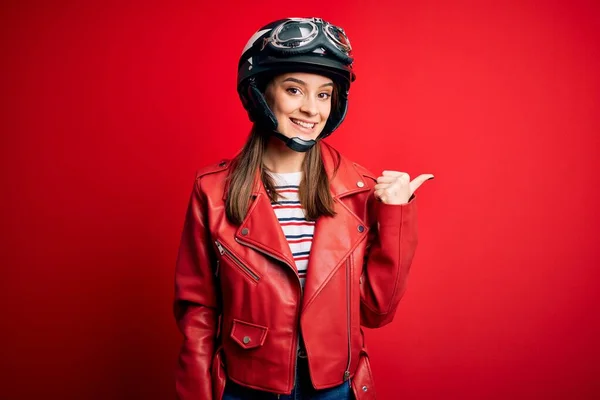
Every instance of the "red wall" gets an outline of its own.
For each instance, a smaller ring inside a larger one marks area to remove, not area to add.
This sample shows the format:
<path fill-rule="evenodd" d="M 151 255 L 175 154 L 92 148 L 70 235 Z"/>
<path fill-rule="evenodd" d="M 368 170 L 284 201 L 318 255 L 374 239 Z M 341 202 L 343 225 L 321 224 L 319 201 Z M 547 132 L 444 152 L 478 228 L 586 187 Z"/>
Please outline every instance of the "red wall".
<path fill-rule="evenodd" d="M 3 2 L 0 19 L 2 231 L 0 246 L 2 323 L 0 346 L 2 399 L 172 399 L 172 372 L 180 341 L 171 313 L 174 263 L 194 169 L 235 153 L 251 128 L 235 92 L 236 61 L 248 37 L 264 23 L 285 16 L 319 15 L 345 27 L 355 48 L 357 80 L 352 89 L 349 115 L 342 128 L 328 140 L 349 157 L 374 170 L 397 169 L 411 174 L 434 173 L 437 178 L 419 188 L 420 242 L 406 296 L 393 324 L 367 334 L 380 399 L 591 399 L 600 397 L 599 245 L 600 7 L 596 1 L 435 2 L 286 2 L 167 3 L 73 2 Z"/>

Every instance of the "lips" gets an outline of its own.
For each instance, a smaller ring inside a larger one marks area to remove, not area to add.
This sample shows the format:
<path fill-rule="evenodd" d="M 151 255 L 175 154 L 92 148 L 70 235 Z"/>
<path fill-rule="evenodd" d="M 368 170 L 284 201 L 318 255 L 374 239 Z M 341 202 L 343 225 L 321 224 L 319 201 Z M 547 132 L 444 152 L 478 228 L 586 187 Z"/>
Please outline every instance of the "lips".
<path fill-rule="evenodd" d="M 317 124 L 318 123 L 299 120 L 294 118 L 290 118 L 291 122 L 293 123 L 294 127 L 304 132 L 308 132 L 308 133 L 312 132 Z"/>

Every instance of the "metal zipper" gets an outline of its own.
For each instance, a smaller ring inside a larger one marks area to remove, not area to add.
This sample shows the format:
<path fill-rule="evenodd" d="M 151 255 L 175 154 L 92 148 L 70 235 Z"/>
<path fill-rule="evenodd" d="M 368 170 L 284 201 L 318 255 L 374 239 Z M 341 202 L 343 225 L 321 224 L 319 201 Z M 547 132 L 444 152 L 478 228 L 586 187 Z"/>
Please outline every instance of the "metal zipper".
<path fill-rule="evenodd" d="M 351 270 L 350 255 L 346 262 L 346 293 L 347 309 L 348 347 L 348 363 L 346 369 L 344 373 L 344 381 L 348 380 L 350 376 L 351 354 L 351 305 L 350 301 L 351 279 Z"/>
<path fill-rule="evenodd" d="M 296 372 L 298 353 L 298 342 L 300 311 L 300 307 L 302 299 L 302 288 L 301 284 L 300 279 L 296 273 L 294 274 L 297 278 L 299 293 L 299 300 L 296 311 L 297 319 L 296 323 L 297 327 L 296 331 L 293 337 L 293 347 L 295 354 L 294 360 L 293 377 L 294 384 L 295 386 Z M 296 269 L 290 264 L 284 260 L 264 250 L 240 240 L 239 238 L 235 237 L 235 240 L 239 243 L 249 247 L 266 255 L 274 259 L 279 261 L 288 266 L 295 271 Z"/>
<path fill-rule="evenodd" d="M 217 240 L 215 243 L 219 251 L 222 256 L 225 254 L 234 261 L 237 266 L 251 278 L 256 281 L 259 281 L 260 277 L 254 272 L 246 266 L 235 256 L 228 250 Z"/>

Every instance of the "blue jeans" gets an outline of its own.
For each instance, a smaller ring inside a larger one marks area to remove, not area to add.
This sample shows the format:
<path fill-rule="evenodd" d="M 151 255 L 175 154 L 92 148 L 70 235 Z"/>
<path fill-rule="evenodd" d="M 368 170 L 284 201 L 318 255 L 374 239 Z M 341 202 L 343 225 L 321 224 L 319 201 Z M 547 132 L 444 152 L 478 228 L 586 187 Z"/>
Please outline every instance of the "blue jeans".
<path fill-rule="evenodd" d="M 340 385 L 332 388 L 321 390 L 315 390 L 312 386 L 309 374 L 307 359 L 299 357 L 296 368 L 296 379 L 295 386 L 292 391 L 291 395 L 280 395 L 279 400 L 353 400 L 354 398 L 350 384 L 350 380 L 344 382 Z M 227 379 L 227 383 L 224 391 L 223 400 L 267 400 L 278 399 L 277 394 L 256 390 L 239 385 Z"/>

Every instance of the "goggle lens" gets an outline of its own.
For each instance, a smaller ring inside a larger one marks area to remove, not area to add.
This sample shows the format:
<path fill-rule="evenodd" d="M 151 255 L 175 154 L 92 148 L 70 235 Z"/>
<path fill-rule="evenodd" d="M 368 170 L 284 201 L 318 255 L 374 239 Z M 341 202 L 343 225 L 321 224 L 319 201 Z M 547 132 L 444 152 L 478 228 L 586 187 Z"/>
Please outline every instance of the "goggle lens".
<path fill-rule="evenodd" d="M 316 27 L 312 24 L 305 22 L 301 22 L 291 21 L 284 24 L 281 28 L 277 34 L 276 40 L 282 44 L 288 45 L 292 46 L 300 44 L 315 35 L 316 31 Z"/>
<path fill-rule="evenodd" d="M 351 46 L 348 38 L 342 29 L 337 27 L 333 25 L 327 25 L 326 30 L 332 40 L 343 50 L 348 53 L 352 50 Z"/>

